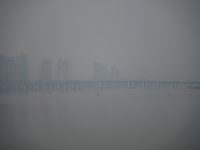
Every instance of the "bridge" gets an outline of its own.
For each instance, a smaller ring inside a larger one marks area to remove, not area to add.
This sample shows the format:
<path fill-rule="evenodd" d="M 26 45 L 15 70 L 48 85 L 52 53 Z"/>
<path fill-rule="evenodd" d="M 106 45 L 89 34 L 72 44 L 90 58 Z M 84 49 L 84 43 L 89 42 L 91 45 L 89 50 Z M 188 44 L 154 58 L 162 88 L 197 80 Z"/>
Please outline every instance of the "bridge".
<path fill-rule="evenodd" d="M 173 89 L 182 88 L 196 89 L 200 89 L 200 82 L 196 82 L 176 81 L 71 81 L 65 82 L 37 82 L 17 83 L 1 83 L 0 86 L 0 92 L 10 91 L 14 90 L 16 91 L 20 90 L 33 91 L 55 90 L 72 90 L 91 89 L 118 89 L 122 88 L 135 89 L 139 88 L 144 89 L 154 88 L 161 89 L 169 88 Z"/>

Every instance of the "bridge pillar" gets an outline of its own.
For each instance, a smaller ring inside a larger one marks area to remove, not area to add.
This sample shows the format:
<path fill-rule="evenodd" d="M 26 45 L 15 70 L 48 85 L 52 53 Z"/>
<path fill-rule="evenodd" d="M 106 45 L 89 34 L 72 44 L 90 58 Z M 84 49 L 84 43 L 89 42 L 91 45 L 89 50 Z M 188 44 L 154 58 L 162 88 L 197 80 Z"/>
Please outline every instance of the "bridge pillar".
<path fill-rule="evenodd" d="M 161 90 L 163 87 L 163 83 L 161 81 L 160 86 Z"/>
<path fill-rule="evenodd" d="M 15 88 L 16 88 L 17 91 L 18 89 L 18 85 L 17 83 Z"/>
<path fill-rule="evenodd" d="M 192 83 L 189 83 L 189 88 L 192 88 Z"/>
<path fill-rule="evenodd" d="M 187 83 L 187 87 L 188 89 L 190 85 L 188 81 Z"/>
<path fill-rule="evenodd" d="M 128 89 L 131 89 L 131 82 L 128 82 Z"/>
<path fill-rule="evenodd" d="M 77 87 L 80 91 L 80 83 L 77 83 Z"/>
<path fill-rule="evenodd" d="M 107 83 L 105 81 L 105 89 L 107 89 Z"/>
<path fill-rule="evenodd" d="M 30 92 L 32 91 L 32 87 L 30 82 L 29 86 Z"/>
<path fill-rule="evenodd" d="M 174 88 L 177 88 L 177 84 L 178 83 L 174 82 Z"/>
<path fill-rule="evenodd" d="M 157 88 L 160 88 L 160 84 L 161 83 L 157 82 Z"/>
<path fill-rule="evenodd" d="M 135 84 L 136 83 L 132 82 L 132 88 L 135 89 Z"/>
<path fill-rule="evenodd" d="M 146 85 L 147 84 L 146 86 L 147 90 L 149 87 L 149 83 L 147 81 Z"/>
<path fill-rule="evenodd" d="M 75 83 L 71 82 L 71 89 L 74 90 L 74 84 Z"/>
<path fill-rule="evenodd" d="M 102 84 L 100 80 L 99 84 L 99 88 L 102 89 Z"/>
<path fill-rule="evenodd" d="M 143 87 L 145 90 L 145 82 L 143 82 Z"/>
<path fill-rule="evenodd" d="M 60 85 L 58 81 L 57 86 L 57 88 L 60 89 Z"/>

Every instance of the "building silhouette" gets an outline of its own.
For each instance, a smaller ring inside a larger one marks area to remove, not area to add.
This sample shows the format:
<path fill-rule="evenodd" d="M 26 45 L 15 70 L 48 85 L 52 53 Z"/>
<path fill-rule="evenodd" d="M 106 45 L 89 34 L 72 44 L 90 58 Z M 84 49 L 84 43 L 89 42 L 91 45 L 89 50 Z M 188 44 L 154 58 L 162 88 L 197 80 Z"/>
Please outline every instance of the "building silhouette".
<path fill-rule="evenodd" d="M 28 66 L 27 55 L 25 54 L 21 54 L 20 56 L 16 56 L 16 80 L 19 82 L 24 82 L 28 81 Z"/>
<path fill-rule="evenodd" d="M 96 80 L 101 80 L 102 76 L 102 65 L 100 60 L 96 59 L 93 61 L 93 79 Z"/>
<path fill-rule="evenodd" d="M 69 66 L 68 61 L 69 60 L 65 59 L 63 61 L 62 73 L 62 77 L 64 81 L 69 79 Z"/>
<path fill-rule="evenodd" d="M 0 55 L 0 80 L 1 82 L 5 81 L 7 77 L 6 74 L 6 56 L 2 55 Z"/>
<path fill-rule="evenodd" d="M 16 56 L 16 60 L 14 57 L 8 57 L 0 54 L 0 81 L 3 82 L 27 82 L 28 80 L 28 68 L 27 55 L 25 54 L 21 54 L 20 56 Z"/>
<path fill-rule="evenodd" d="M 69 80 L 69 64 L 67 59 L 59 59 L 58 64 L 59 62 L 58 69 L 58 80 L 61 81 L 61 80 L 64 81 Z"/>
<path fill-rule="evenodd" d="M 117 66 L 115 66 L 111 68 L 111 80 L 119 80 L 120 79 L 120 75 L 119 70 Z"/>
<path fill-rule="evenodd" d="M 8 80 L 12 82 L 16 81 L 16 76 L 15 78 L 16 72 L 16 67 L 14 66 L 16 66 L 14 57 L 7 57 L 7 74 Z"/>
<path fill-rule="evenodd" d="M 102 64 L 100 60 L 96 59 L 93 61 L 93 78 L 91 79 L 98 81 L 103 80 L 107 80 L 108 79 L 108 75 L 107 71 L 106 66 L 102 67 Z"/>
<path fill-rule="evenodd" d="M 62 59 L 59 59 L 58 62 L 58 80 L 60 81 L 62 77 L 61 78 L 62 70 Z"/>
<path fill-rule="evenodd" d="M 49 81 L 52 80 L 52 62 L 47 60 L 45 60 L 41 62 L 41 80 L 45 81 Z"/>

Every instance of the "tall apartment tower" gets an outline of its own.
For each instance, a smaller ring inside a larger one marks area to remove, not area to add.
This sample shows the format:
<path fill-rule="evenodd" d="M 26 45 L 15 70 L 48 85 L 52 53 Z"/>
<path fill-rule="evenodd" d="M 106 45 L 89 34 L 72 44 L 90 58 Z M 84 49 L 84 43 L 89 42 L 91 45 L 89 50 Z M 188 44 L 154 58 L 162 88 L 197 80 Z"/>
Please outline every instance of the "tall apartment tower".
<path fill-rule="evenodd" d="M 59 62 L 58 70 L 58 80 L 61 81 L 59 80 L 65 81 L 69 79 L 69 64 L 67 59 L 59 59 L 59 60 L 58 64 Z"/>
<path fill-rule="evenodd" d="M 21 54 L 21 55 L 16 57 L 16 80 L 20 82 L 24 82 L 28 81 L 28 66 L 27 55 L 25 54 Z"/>
<path fill-rule="evenodd" d="M 47 60 L 43 61 L 41 63 L 41 79 L 44 81 L 48 81 L 52 80 L 52 62 Z"/>
<path fill-rule="evenodd" d="M 15 76 L 16 74 L 15 61 L 14 57 L 7 57 L 6 61 L 7 59 L 7 76 L 8 80 L 12 82 L 16 80 Z"/>
<path fill-rule="evenodd" d="M 102 65 L 100 60 L 96 59 L 93 61 L 93 79 L 96 80 L 101 80 L 102 78 Z"/>
<path fill-rule="evenodd" d="M 69 79 L 69 67 L 68 60 L 67 59 L 63 59 L 63 63 L 62 72 L 62 77 L 64 81 Z"/>
<path fill-rule="evenodd" d="M 6 79 L 6 56 L 0 54 L 0 82 L 4 82 Z"/>
<path fill-rule="evenodd" d="M 119 80 L 120 79 L 120 75 L 119 70 L 117 66 L 115 66 L 111 68 L 111 80 Z"/>
<path fill-rule="evenodd" d="M 58 80 L 60 81 L 62 77 L 62 59 L 59 59 L 58 62 Z"/>

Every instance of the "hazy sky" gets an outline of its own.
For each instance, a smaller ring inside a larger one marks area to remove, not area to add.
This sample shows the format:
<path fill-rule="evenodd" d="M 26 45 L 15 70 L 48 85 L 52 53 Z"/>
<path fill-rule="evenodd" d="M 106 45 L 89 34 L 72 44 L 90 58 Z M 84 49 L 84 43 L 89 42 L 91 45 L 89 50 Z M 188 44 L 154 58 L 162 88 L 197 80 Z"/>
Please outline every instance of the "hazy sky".
<path fill-rule="evenodd" d="M 34 79 L 38 78 L 38 68 L 42 60 L 47 59 L 52 61 L 54 68 L 58 63 L 58 58 L 68 58 L 72 65 L 72 69 L 73 79 L 78 79 L 87 80 L 92 76 L 93 60 L 97 58 L 101 60 L 103 66 L 107 66 L 108 73 L 114 64 L 119 68 L 121 77 L 130 80 L 137 80 L 140 78 L 145 78 L 151 80 L 200 80 L 200 1 L 188 0 L 105 0 L 40 0 L 0 0 L 0 32 L 1 36 L 0 45 L 0 53 L 9 56 L 16 56 L 22 53 L 26 53 L 28 57 L 29 65 L 31 69 L 30 78 Z"/>

